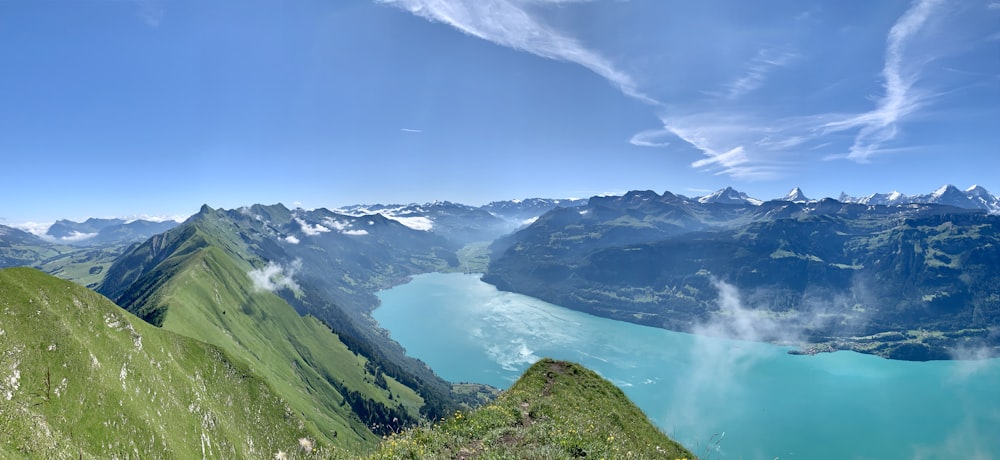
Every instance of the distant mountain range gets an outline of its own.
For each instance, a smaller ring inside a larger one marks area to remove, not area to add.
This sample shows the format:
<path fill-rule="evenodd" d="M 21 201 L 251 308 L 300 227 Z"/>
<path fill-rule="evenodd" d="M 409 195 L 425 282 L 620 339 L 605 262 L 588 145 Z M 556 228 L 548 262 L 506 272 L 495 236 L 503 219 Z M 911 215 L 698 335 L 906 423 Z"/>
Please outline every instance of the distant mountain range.
<path fill-rule="evenodd" d="M 906 195 L 898 192 L 884 193 L 877 193 L 860 197 L 856 197 L 841 193 L 835 200 L 845 203 L 850 203 L 891 206 L 913 204 L 938 204 L 952 206 L 965 209 L 979 209 L 995 214 L 1000 212 L 1000 198 L 993 195 L 983 187 L 975 185 L 963 191 L 952 185 L 944 185 L 930 194 Z M 710 194 L 702 196 L 690 198 L 678 195 L 683 198 L 704 204 L 711 203 L 762 205 L 765 201 L 747 195 L 730 187 L 726 187 Z M 775 201 L 788 201 L 802 203 L 820 200 L 807 198 L 801 188 L 796 187 L 787 194 Z"/>
<path fill-rule="evenodd" d="M 978 206 L 991 196 L 976 187 L 965 193 L 947 187 L 918 199 L 927 202 L 892 205 L 808 199 L 796 188 L 785 199 L 761 202 L 729 188 L 695 199 L 666 192 L 634 191 L 621 196 L 595 196 L 583 207 L 553 209 L 525 228 L 496 240 L 491 247 L 490 263 L 482 280 L 498 287 L 601 316 L 680 331 L 694 331 L 707 325 L 743 320 L 756 340 L 803 340 L 829 348 L 845 348 L 900 359 L 946 359 L 962 347 L 990 347 L 992 353 L 1000 352 L 1000 217 Z M 721 299 L 729 290 L 740 293 L 738 316 Z M 935 331 L 928 335 L 916 334 L 916 330 Z"/>
<path fill-rule="evenodd" d="M 853 197 L 842 194 L 838 199 L 845 202 L 875 205 L 897 205 L 930 203 L 946 205 L 969 209 L 981 209 L 991 213 L 1000 213 L 1000 198 L 993 195 L 983 187 L 975 185 L 963 191 L 952 185 L 945 185 L 931 193 L 919 195 L 904 195 L 898 192 L 884 193 L 877 193 L 862 197 Z"/>
<path fill-rule="evenodd" d="M 173 220 L 154 221 L 139 219 L 135 220 L 90 218 L 83 222 L 76 222 L 68 220 L 58 220 L 47 229 L 45 235 L 57 241 L 72 244 L 84 244 L 89 245 L 131 241 L 141 241 L 178 225 L 179 223 Z"/>

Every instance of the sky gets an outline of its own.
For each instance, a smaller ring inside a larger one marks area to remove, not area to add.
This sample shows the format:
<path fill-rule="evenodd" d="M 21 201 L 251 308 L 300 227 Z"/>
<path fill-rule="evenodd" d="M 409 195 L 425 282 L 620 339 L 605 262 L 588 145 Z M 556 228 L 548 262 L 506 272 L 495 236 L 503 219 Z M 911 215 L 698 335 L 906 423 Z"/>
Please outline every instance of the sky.
<path fill-rule="evenodd" d="M 192 215 L 203 204 L 228 209 L 256 203 L 332 208 L 353 204 L 452 201 L 475 205 L 497 200 L 533 197 L 567 198 L 650 190 L 700 196 L 729 185 L 759 199 L 779 198 L 797 185 L 811 198 L 881 192 L 928 193 L 944 184 L 1000 188 L 1000 0 L 689 1 L 617 0 L 216 0 L 0 0 L 0 224 L 11 225 L 67 218 Z"/>

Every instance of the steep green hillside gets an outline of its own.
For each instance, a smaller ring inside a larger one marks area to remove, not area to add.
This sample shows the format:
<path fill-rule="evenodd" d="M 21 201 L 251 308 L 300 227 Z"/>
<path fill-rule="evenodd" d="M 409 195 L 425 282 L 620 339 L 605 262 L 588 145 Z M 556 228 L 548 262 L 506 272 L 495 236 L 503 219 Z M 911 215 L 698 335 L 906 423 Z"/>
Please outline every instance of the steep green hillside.
<path fill-rule="evenodd" d="M 519 380 L 493 403 L 468 413 L 457 413 L 437 425 L 415 428 L 388 438 L 370 458 L 379 460 L 386 459 L 434 458 L 445 459 L 465 458 L 502 459 L 569 459 L 573 458 L 636 459 L 693 459 L 694 455 L 659 431 L 648 419 L 618 388 L 595 373 L 577 364 L 546 359 L 530 367 Z"/>
<path fill-rule="evenodd" d="M 296 301 L 296 307 L 301 307 L 309 285 L 299 286 L 294 277 L 295 267 L 266 260 L 261 256 L 284 257 L 278 242 L 263 233 L 269 229 L 250 226 L 261 221 L 243 212 L 218 211 L 204 206 L 201 212 L 179 227 L 151 239 L 129 252 L 113 266 L 100 290 L 117 301 L 122 307 L 163 328 L 213 344 L 245 360 L 287 400 L 294 411 L 308 421 L 306 426 L 317 439 L 355 450 L 371 447 L 380 436 L 416 422 L 427 401 L 413 389 L 423 389 L 411 379 L 403 383 L 391 376 L 406 373 L 386 371 L 383 365 L 366 357 L 363 346 L 347 347 L 341 337 L 303 308 L 298 311 L 287 301 Z M 267 212 L 276 219 L 283 208 L 258 207 L 253 212 Z"/>
<path fill-rule="evenodd" d="M 146 324 L 90 290 L 27 268 L 0 269 L 0 458 L 270 458 L 279 452 L 301 452 L 300 442 L 311 443 L 315 439 L 305 423 L 274 390 L 243 361 L 220 349 Z"/>

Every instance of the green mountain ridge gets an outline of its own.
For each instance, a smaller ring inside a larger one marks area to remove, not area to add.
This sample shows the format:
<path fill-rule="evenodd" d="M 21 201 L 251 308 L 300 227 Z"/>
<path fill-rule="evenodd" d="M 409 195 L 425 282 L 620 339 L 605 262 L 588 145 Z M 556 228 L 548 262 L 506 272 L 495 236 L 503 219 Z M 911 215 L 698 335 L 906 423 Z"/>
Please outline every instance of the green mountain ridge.
<path fill-rule="evenodd" d="M 411 389 L 388 376 L 366 358 L 351 351 L 329 327 L 312 316 L 302 316 L 286 301 L 272 292 L 255 287 L 251 274 L 265 270 L 267 264 L 253 253 L 258 242 L 243 239 L 235 224 L 223 212 L 204 207 L 200 213 L 181 226 L 149 240 L 126 255 L 113 266 L 99 290 L 113 298 L 124 308 L 165 329 L 218 346 L 251 363 L 255 370 L 287 399 L 293 410 L 307 421 L 307 427 L 316 439 L 358 449 L 373 445 L 378 438 L 375 432 L 397 429 L 418 419 L 424 400 Z"/>
<path fill-rule="evenodd" d="M 0 269 L 0 399 L 0 458 L 269 458 L 280 452 L 294 452 L 314 439 L 302 420 L 264 379 L 259 378 L 247 363 L 221 349 L 144 323 L 91 290 L 28 268 Z"/>

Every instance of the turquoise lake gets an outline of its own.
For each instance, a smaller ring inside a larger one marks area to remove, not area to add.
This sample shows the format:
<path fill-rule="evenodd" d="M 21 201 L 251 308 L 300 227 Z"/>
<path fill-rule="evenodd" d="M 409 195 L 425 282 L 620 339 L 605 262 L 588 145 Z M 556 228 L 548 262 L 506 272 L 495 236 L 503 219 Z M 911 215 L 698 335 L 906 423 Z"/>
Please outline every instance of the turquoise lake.
<path fill-rule="evenodd" d="M 415 277 L 412 282 L 379 293 L 382 305 L 372 314 L 412 356 L 427 362 L 439 375 L 450 381 L 487 383 L 505 389 L 532 363 L 543 356 L 583 363 L 617 385 L 664 431 L 704 459 L 1000 459 L 1000 360 L 914 362 L 894 361 L 847 351 L 807 356 L 788 355 L 786 347 L 687 334 L 636 325 L 583 314 L 522 295 L 498 291 L 475 275 L 434 273 Z"/>

